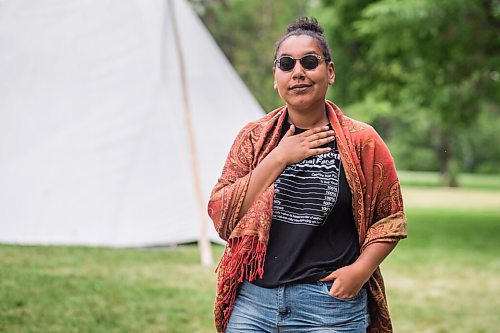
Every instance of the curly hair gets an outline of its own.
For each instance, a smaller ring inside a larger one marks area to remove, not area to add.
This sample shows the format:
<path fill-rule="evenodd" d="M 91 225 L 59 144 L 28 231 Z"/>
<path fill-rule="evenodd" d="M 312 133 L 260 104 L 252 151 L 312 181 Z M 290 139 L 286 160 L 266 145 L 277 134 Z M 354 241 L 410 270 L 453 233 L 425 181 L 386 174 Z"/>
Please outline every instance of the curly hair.
<path fill-rule="evenodd" d="M 330 49 L 326 40 L 323 34 L 324 30 L 320 25 L 316 18 L 312 17 L 310 19 L 306 17 L 300 17 L 299 19 L 289 25 L 284 36 L 283 36 L 276 42 L 275 47 L 275 53 L 274 57 L 276 58 L 276 56 L 282 43 L 288 38 L 292 36 L 297 36 L 304 35 L 309 36 L 315 39 L 318 43 L 327 61 L 331 61 Z"/>

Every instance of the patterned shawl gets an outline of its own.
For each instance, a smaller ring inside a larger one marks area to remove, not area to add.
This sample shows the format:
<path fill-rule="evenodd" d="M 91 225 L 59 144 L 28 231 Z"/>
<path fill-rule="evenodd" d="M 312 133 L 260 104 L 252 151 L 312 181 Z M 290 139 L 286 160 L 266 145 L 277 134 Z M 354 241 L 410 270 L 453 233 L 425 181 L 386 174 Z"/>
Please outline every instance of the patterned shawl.
<path fill-rule="evenodd" d="M 215 324 L 218 333 L 224 332 L 240 285 L 244 280 L 253 281 L 257 276 L 262 277 L 265 256 L 273 210 L 274 184 L 259 195 L 244 216 L 238 219 L 239 214 L 253 170 L 279 142 L 282 125 L 286 117 L 287 110 L 284 106 L 275 110 L 262 118 L 245 126 L 238 135 L 231 149 L 222 173 L 212 192 L 208 207 L 208 211 L 221 238 L 227 241 L 226 248 L 217 268 L 218 278 L 218 288 L 215 303 Z M 327 101 L 326 106 L 329 119 L 334 131 L 347 180 L 353 197 L 352 207 L 362 252 L 369 244 L 377 242 L 395 242 L 406 237 L 406 219 L 404 214 L 400 187 L 392 157 L 383 141 L 371 126 L 346 117 L 334 103 Z M 382 276 L 379 267 L 368 280 L 369 300 L 369 309 L 372 321 L 369 332 L 393 332 L 387 304 Z"/>

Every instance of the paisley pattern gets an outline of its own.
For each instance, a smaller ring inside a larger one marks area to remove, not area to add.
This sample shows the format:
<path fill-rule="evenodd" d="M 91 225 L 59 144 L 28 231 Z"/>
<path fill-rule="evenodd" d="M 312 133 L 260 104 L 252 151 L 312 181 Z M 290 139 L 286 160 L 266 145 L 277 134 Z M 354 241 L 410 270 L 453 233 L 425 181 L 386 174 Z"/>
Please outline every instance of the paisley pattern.
<path fill-rule="evenodd" d="M 272 215 L 274 191 L 273 185 L 260 194 L 244 216 L 238 218 L 253 170 L 279 142 L 281 128 L 286 116 L 286 107 L 281 107 L 255 122 L 250 123 L 240 131 L 231 149 L 222 173 L 212 192 L 208 207 L 208 211 L 221 238 L 227 240 L 226 249 L 217 269 L 218 279 L 218 288 L 215 304 L 215 321 L 217 332 L 224 332 L 240 284 L 245 279 L 251 281 L 262 274 Z M 406 219 L 404 213 L 400 187 L 393 160 L 385 144 L 371 126 L 346 117 L 335 104 L 327 101 L 326 106 L 330 122 L 335 132 L 339 151 L 353 198 L 353 212 L 362 251 L 371 244 L 377 242 L 395 242 L 406 237 Z M 369 281 L 369 308 L 372 320 L 368 332 L 393 332 L 387 305 L 384 284 L 380 269 L 376 269 Z"/>

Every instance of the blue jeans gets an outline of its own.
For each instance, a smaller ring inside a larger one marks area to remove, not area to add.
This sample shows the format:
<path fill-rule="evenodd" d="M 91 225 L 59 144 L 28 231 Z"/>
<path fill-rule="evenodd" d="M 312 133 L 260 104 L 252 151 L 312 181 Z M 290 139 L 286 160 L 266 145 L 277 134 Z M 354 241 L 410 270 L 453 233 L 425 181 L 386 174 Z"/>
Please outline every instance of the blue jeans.
<path fill-rule="evenodd" d="M 363 288 L 357 296 L 351 299 L 341 299 L 333 297 L 328 293 L 333 282 L 319 282 L 312 284 L 288 284 L 270 289 L 260 287 L 245 281 L 240 288 L 227 326 L 226 333 L 286 332 L 331 333 L 343 332 L 356 333 L 365 333 L 370 321 L 367 304 L 367 291 Z"/>

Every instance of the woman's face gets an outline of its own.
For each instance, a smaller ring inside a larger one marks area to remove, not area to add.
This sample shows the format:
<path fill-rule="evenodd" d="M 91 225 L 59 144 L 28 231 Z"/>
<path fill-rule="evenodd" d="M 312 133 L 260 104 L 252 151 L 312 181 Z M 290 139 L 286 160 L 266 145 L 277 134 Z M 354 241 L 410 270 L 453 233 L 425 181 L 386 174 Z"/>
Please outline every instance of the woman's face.
<path fill-rule="evenodd" d="M 288 72 L 281 70 L 276 64 L 273 71 L 277 89 L 279 94 L 289 108 L 296 110 L 306 110 L 312 108 L 319 107 L 323 108 L 325 97 L 329 84 L 333 84 L 335 75 L 333 63 L 320 60 L 319 64 L 315 69 L 309 70 L 304 69 L 299 61 L 297 60 L 293 69 Z M 280 46 L 277 53 L 277 58 L 286 55 L 296 58 L 300 58 L 308 54 L 315 54 L 324 57 L 323 53 L 316 40 L 312 37 L 305 35 L 291 36 L 284 40 Z"/>

